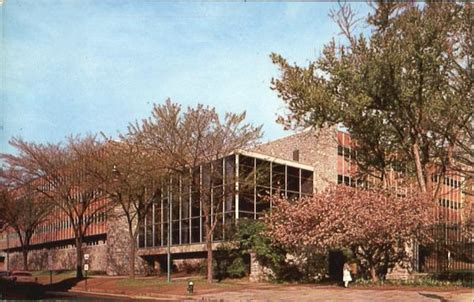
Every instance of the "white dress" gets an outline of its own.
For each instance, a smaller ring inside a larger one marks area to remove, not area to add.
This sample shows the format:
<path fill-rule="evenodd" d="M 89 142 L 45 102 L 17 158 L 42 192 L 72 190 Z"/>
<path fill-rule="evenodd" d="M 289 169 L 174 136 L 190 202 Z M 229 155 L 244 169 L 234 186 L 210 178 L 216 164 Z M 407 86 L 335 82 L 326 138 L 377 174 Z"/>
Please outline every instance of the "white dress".
<path fill-rule="evenodd" d="M 343 271 L 343 282 L 348 282 L 352 281 L 351 275 L 349 270 L 345 269 Z"/>

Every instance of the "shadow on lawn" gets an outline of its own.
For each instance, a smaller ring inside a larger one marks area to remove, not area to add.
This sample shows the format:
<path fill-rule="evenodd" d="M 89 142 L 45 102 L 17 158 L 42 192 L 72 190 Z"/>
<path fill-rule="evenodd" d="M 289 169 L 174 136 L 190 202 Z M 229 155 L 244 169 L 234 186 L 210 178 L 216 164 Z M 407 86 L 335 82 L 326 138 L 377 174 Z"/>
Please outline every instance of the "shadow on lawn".
<path fill-rule="evenodd" d="M 37 283 L 31 282 L 17 282 L 10 280 L 0 279 L 0 300 L 19 299 L 41 299 L 44 295 L 44 289 L 43 285 Z"/>
<path fill-rule="evenodd" d="M 45 297 L 45 293 L 49 291 L 54 292 L 66 292 L 84 279 L 72 278 L 68 278 L 52 284 L 44 285 L 39 283 L 25 282 L 17 282 L 10 280 L 4 279 L 0 279 L 0 300 L 23 300 L 40 299 Z"/>

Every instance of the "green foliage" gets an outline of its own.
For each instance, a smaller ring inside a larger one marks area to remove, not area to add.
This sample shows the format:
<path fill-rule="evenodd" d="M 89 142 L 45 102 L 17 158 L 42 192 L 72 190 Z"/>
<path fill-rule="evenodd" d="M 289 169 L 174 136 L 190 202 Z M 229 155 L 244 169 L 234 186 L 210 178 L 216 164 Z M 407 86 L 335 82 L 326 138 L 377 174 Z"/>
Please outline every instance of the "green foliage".
<path fill-rule="evenodd" d="M 234 259 L 230 265 L 227 270 L 228 273 L 231 278 L 238 278 L 242 277 L 247 273 L 248 273 L 247 269 L 247 265 L 242 257 L 238 257 Z"/>
<path fill-rule="evenodd" d="M 285 264 L 285 259 L 287 252 L 284 248 L 278 245 L 274 244 L 273 240 L 266 233 L 266 224 L 262 221 L 246 219 L 243 219 L 238 222 L 233 238 L 239 245 L 239 252 L 246 255 L 250 252 L 254 252 L 258 262 L 264 267 L 270 269 L 273 274 L 270 277 L 276 281 L 292 279 L 298 278 L 297 270 L 291 265 Z"/>
<path fill-rule="evenodd" d="M 326 44 L 320 57 L 306 66 L 293 65 L 280 55 L 272 53 L 271 58 L 281 71 L 280 77 L 272 80 L 272 89 L 276 90 L 289 109 L 288 114 L 278 119 L 288 127 L 320 127 L 342 123 L 358 143 L 354 147 L 357 154 L 356 161 L 361 179 L 376 170 L 375 176 L 384 179 L 384 174 L 392 167 L 397 167 L 404 172 L 414 172 L 423 191 L 429 191 L 433 162 L 439 167 L 435 174 L 442 174 L 453 158 L 472 167 L 474 155 L 471 143 L 473 137 L 472 74 L 472 7 L 471 3 L 442 3 L 428 2 L 422 5 L 405 2 L 375 1 L 373 12 L 367 16 L 365 23 L 370 29 L 366 35 L 354 35 L 355 16 L 348 5 L 344 5 L 333 16 L 348 40 L 338 45 L 334 40 Z"/>
<path fill-rule="evenodd" d="M 357 279 L 354 284 L 358 286 L 368 287 L 373 286 L 400 286 L 423 287 L 472 287 L 472 284 L 462 280 L 456 280 L 452 281 L 446 280 L 441 280 L 430 277 L 426 278 L 422 278 L 411 280 L 382 280 L 375 282 L 365 279 Z"/>
<path fill-rule="evenodd" d="M 305 262 L 300 266 L 300 270 L 302 275 L 302 281 L 309 282 L 314 282 L 321 281 L 325 280 L 328 274 L 328 258 L 327 254 L 313 251 L 309 250 L 309 251 L 305 253 Z"/>
<path fill-rule="evenodd" d="M 453 283 L 462 282 L 463 286 L 473 288 L 474 286 L 474 270 L 454 270 L 452 271 L 448 271 L 443 273 L 435 274 L 431 277 L 438 279 L 436 280 L 449 281 Z"/>
<path fill-rule="evenodd" d="M 318 253 L 310 249 L 303 251 L 290 251 L 275 243 L 272 238 L 268 236 L 267 231 L 266 224 L 262 221 L 246 219 L 241 219 L 232 231 L 228 232 L 231 234 L 230 243 L 221 247 L 216 255 L 216 260 L 215 268 L 216 276 L 219 280 L 229 277 L 234 278 L 243 276 L 249 272 L 249 252 L 255 253 L 256 259 L 262 266 L 266 268 L 270 279 L 276 282 L 295 281 L 313 282 L 325 278 L 327 271 L 327 260 L 326 255 Z"/>
<path fill-rule="evenodd" d="M 245 253 L 251 251 L 255 253 L 258 261 L 264 266 L 272 268 L 277 268 L 280 263 L 284 261 L 286 252 L 282 247 L 275 245 L 270 237 L 266 233 L 266 226 L 264 222 L 256 220 L 241 219 L 238 224 L 233 239 L 239 242 L 239 250 Z"/>
<path fill-rule="evenodd" d="M 415 275 L 415 278 L 410 280 L 380 280 L 375 282 L 366 278 L 359 278 L 355 280 L 354 284 L 361 286 L 381 286 L 385 285 L 390 286 L 398 286 L 431 287 L 468 287 L 473 288 L 474 286 L 473 280 L 474 280 L 474 270 L 461 270 L 459 271 L 448 271 L 443 273 L 424 275 L 426 276 L 419 276 Z"/>
<path fill-rule="evenodd" d="M 262 260 L 268 263 L 272 257 L 269 245 L 271 242 L 263 236 L 265 225 L 261 222 L 253 220 L 241 219 L 237 225 L 226 231 L 229 237 L 229 241 L 218 248 L 215 256 L 214 269 L 214 276 L 219 280 L 226 278 L 239 278 L 249 273 L 249 251 L 258 251 L 258 254 Z"/>
<path fill-rule="evenodd" d="M 226 278 L 240 278 L 248 274 L 248 257 L 240 251 L 234 248 L 228 244 L 224 244 L 223 246 L 219 247 L 214 256 L 213 267 L 213 274 L 216 279 L 220 281 Z M 204 270 L 206 270 L 207 266 L 204 266 Z"/>

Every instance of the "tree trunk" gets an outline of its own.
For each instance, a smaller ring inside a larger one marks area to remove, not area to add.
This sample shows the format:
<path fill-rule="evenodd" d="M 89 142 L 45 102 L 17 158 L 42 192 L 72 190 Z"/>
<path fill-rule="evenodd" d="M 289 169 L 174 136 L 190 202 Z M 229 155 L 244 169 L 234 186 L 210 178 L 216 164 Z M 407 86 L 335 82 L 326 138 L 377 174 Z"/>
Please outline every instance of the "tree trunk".
<path fill-rule="evenodd" d="M 378 281 L 378 277 L 376 273 L 375 267 L 374 266 L 370 266 L 370 272 L 371 278 L 373 282 L 377 282 Z"/>
<path fill-rule="evenodd" d="M 212 284 L 213 280 L 213 258 L 212 243 L 212 239 L 211 241 L 212 236 L 209 218 L 209 215 L 205 215 L 205 232 L 206 232 L 205 236 L 206 240 L 207 258 L 207 282 Z"/>
<path fill-rule="evenodd" d="M 26 232 L 25 233 L 25 237 L 22 236 L 22 233 L 20 229 L 16 229 L 20 243 L 21 248 L 22 250 L 23 264 L 23 268 L 26 272 L 28 269 L 28 260 L 27 258 L 28 254 L 29 240 L 28 240 Z"/>
<path fill-rule="evenodd" d="M 136 236 L 134 236 L 132 231 L 130 231 L 130 239 L 129 258 L 129 277 L 130 279 L 134 279 L 135 277 L 135 265 L 136 245 Z"/>
<path fill-rule="evenodd" d="M 412 152 L 414 157 L 416 169 L 417 178 L 420 188 L 423 193 L 427 193 L 426 185 L 423 172 L 419 151 L 419 147 L 417 142 L 414 142 L 412 146 Z"/>
<path fill-rule="evenodd" d="M 25 247 L 22 248 L 23 262 L 23 269 L 24 271 L 28 271 L 28 249 Z"/>
<path fill-rule="evenodd" d="M 77 236 L 76 240 L 76 278 L 81 279 L 83 278 L 83 270 L 82 272 L 83 262 L 82 244 L 82 240 L 81 236 Z"/>

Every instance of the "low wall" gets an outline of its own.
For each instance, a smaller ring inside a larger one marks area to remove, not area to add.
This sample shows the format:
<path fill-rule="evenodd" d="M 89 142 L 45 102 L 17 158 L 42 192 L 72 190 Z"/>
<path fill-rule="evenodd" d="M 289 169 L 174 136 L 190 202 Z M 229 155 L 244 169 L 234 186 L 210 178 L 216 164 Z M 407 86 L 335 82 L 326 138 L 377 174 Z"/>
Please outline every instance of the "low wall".
<path fill-rule="evenodd" d="M 34 250 L 29 252 L 28 257 L 29 270 L 74 270 L 76 266 L 76 250 L 73 246 L 68 248 L 48 249 Z M 83 247 L 84 253 L 90 254 L 89 263 L 90 270 L 97 271 L 106 271 L 107 267 L 107 248 L 106 244 L 99 244 L 88 246 Z M 9 255 L 10 259 L 9 262 L 10 270 L 23 270 L 23 258 L 21 252 L 14 252 Z M 51 256 L 51 264 L 48 262 Z"/>

